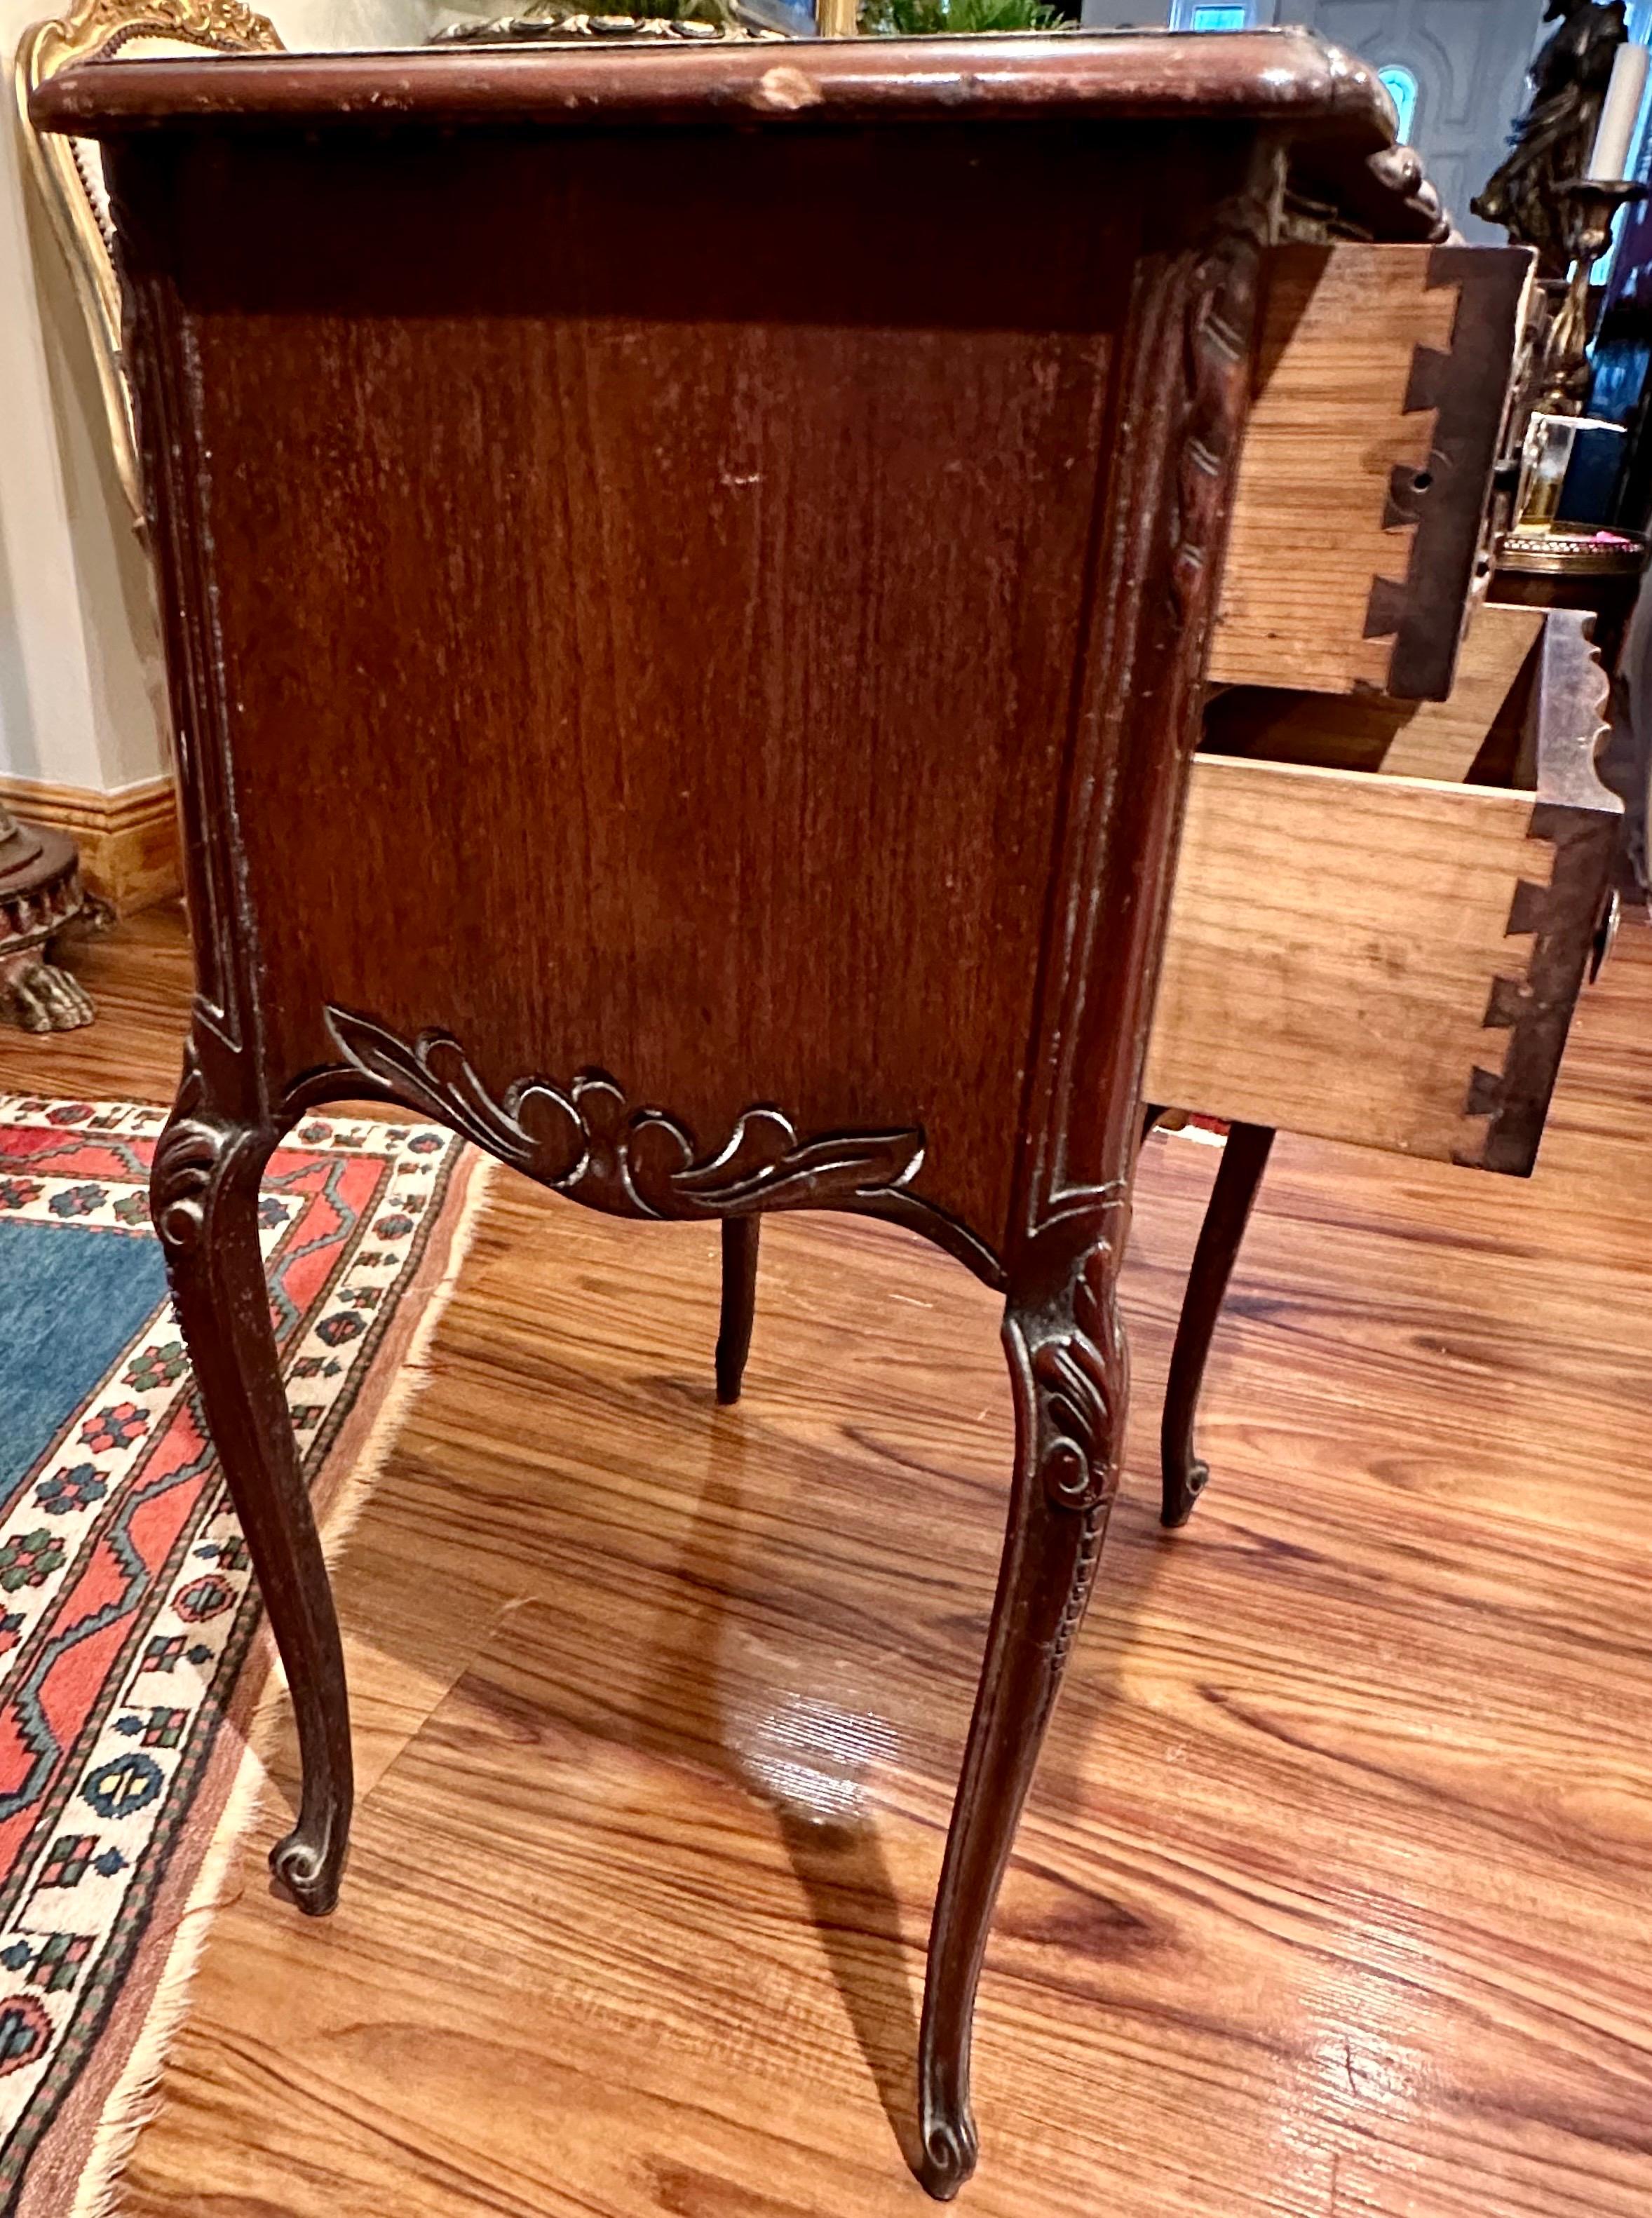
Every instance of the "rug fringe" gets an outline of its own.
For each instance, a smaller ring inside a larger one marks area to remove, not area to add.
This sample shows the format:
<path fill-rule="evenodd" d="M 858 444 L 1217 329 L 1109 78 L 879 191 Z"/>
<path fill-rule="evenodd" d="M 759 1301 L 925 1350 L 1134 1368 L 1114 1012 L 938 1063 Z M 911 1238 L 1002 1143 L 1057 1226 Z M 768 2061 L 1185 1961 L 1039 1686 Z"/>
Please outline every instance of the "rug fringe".
<path fill-rule="evenodd" d="M 189 2008 L 195 1974 L 217 1911 L 222 1906 L 244 1839 L 257 1818 L 268 1768 L 255 1745 L 245 1744 L 212 1839 L 181 1914 L 143 2026 L 101 2113 L 75 2197 L 63 2218 L 119 2218 L 122 2201 L 121 2176 L 139 2134 L 158 2110 L 164 2069 Z M 427 1297 L 394 1380 L 374 1414 L 366 1440 L 326 1509 L 322 1546 L 331 1569 L 352 1531 L 416 1397 L 429 1380 L 430 1345 L 475 1233 L 495 1164 L 472 1150 L 462 1198 L 455 1213 L 441 1274 Z M 277 1687 L 286 1682 L 265 1626 L 259 1635 L 269 1648 L 269 1670 Z"/>
<path fill-rule="evenodd" d="M 143 2026 L 101 2116 L 68 2218 L 117 2218 L 121 2201 L 120 2176 L 139 2133 L 158 2108 L 159 2084 L 170 2049 L 188 2010 L 195 1972 L 216 1911 L 220 1907 L 239 1848 L 257 1812 L 266 1775 L 263 1761 L 250 1745 L 243 1752 L 212 1842 L 178 1922 Z"/>

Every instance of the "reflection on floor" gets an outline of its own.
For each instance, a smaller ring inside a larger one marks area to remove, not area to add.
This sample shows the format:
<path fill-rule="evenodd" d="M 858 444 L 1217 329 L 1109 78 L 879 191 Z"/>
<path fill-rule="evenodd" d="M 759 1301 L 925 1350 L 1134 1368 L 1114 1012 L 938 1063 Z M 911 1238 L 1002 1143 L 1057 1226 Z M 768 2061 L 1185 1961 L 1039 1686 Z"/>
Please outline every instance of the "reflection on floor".
<path fill-rule="evenodd" d="M 281 1822 L 271 1792 L 127 2184 L 131 2218 L 863 2217 L 925 2207 L 904 2165 L 923 1941 L 994 1570 L 1011 1425 L 993 1301 L 957 1267 L 896 1231 L 821 1218 L 769 1229 L 746 1400 L 715 1409 L 715 1247 L 699 1229 L 616 1225 L 500 1176 L 421 1401 L 343 1560 L 363 1790 L 356 1852 L 337 1918 L 307 1924 L 269 1895 L 261 1855 Z M 1539 1171 L 1529 1184 L 1290 1140 L 1279 1143 L 1213 1366 L 1204 1443 L 1216 1478 L 1185 1533 L 1154 1526 L 1154 1422 L 1172 1316 L 1215 1151 L 1155 1139 L 1145 1158 L 1128 1294 L 1137 1392 L 1126 1495 L 1004 1898 L 975 2042 L 983 2164 L 965 2202 L 993 2217 L 1571 2218 L 1652 2208 L 1652 1660 L 1645 1629 L 1652 1550 L 1652 934 L 1630 929 L 1583 1014 Z M 160 1095 L 170 1088 L 184 982 L 176 921 L 164 916 L 95 953 L 100 1026 L 57 1041 L 0 1041 L 0 1086 Z M 276 1787 L 292 1787 L 279 1719 Z"/>

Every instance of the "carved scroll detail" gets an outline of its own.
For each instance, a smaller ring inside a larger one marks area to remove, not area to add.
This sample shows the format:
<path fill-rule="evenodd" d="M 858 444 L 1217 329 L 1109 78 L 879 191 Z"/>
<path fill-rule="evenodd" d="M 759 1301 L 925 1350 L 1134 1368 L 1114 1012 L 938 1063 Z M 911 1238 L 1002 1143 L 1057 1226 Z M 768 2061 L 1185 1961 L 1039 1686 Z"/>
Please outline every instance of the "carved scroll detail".
<path fill-rule="evenodd" d="M 1066 1589 L 1050 1633 L 1043 1701 L 1052 1702 L 1069 1651 L 1086 1611 L 1118 1483 L 1121 1422 L 1128 1394 L 1128 1351 L 1117 1315 L 1115 1287 L 1127 1213 L 1122 1191 L 1114 1187 L 1070 1196 L 1060 1213 L 1046 1221 L 1023 1256 L 1024 1273 L 1006 1317 L 1005 1337 L 1020 1408 L 1021 1448 L 1036 1489 L 1027 1514 L 1050 1526 L 1044 1546 L 1056 1547 L 1067 1559 Z"/>
<path fill-rule="evenodd" d="M 1050 1667 L 1053 1677 L 1059 1681 L 1086 1608 L 1105 1536 L 1113 1497 L 1111 1492 L 1094 1502 L 1083 1514 L 1082 1527 L 1070 1587 L 1052 1645 Z"/>
<path fill-rule="evenodd" d="M 1098 603 L 1109 612 L 1097 630 L 1085 712 L 1075 726 L 1058 854 L 1050 890 L 1016 1216 L 1024 1238 L 1069 1198 L 1126 1174 L 1135 1144 L 1134 1121 L 1186 774 L 1199 734 L 1202 674 L 1248 399 L 1262 251 L 1283 180 L 1278 148 L 1259 148 L 1244 182 L 1195 239 L 1136 276 L 1122 352 L 1117 408 L 1132 431 L 1123 445 L 1096 567 Z M 1123 824 L 1139 861 L 1129 880 L 1114 867 Z"/>
<path fill-rule="evenodd" d="M 149 1168 L 149 1208 L 168 1263 L 213 1241 L 212 1211 L 234 1157 L 251 1153 L 263 1161 L 274 1142 L 268 1125 L 253 1108 L 238 1114 L 234 1098 L 222 1092 L 223 1078 L 238 1079 L 244 1069 L 238 1050 L 217 1039 L 197 1008 L 195 1028 L 184 1050 L 184 1074 Z M 217 1086 L 213 1081 L 213 1064 L 217 1064 Z"/>
<path fill-rule="evenodd" d="M 1184 623 L 1196 623 L 1206 614 L 1211 593 L 1214 551 L 1221 533 L 1230 483 L 1230 469 L 1243 424 L 1247 399 L 1262 247 L 1266 235 L 1267 204 L 1258 195 L 1247 195 L 1227 210 L 1217 241 L 1197 270 L 1185 321 L 1184 346 L 1188 406 L 1177 480 L 1176 542 L 1172 567 L 1172 598 Z"/>
<path fill-rule="evenodd" d="M 211 1113 L 207 1104 L 207 1089 L 193 1044 L 185 1050 L 184 1074 L 171 1116 L 156 1143 L 151 1168 L 150 1201 L 156 1230 L 165 1248 L 182 1251 L 195 1248 L 203 1237 L 212 1188 L 231 1137 L 226 1123 Z"/>
<path fill-rule="evenodd" d="M 1035 1465 L 1046 1498 L 1057 1509 L 1087 1513 L 1109 1502 L 1116 1484 L 1116 1433 L 1128 1385 L 1128 1355 L 1117 1317 L 1115 1292 L 1125 1209 L 1117 1188 L 1070 1197 L 1061 1212 L 1041 1226 L 1024 1252 L 1007 1331 L 1012 1365 L 1019 1372 L 1033 1424 Z"/>
<path fill-rule="evenodd" d="M 106 59 L 111 44 L 138 36 L 164 36 L 222 46 L 230 51 L 282 52 L 282 42 L 269 20 L 238 0 L 85 0 L 55 24 L 67 51 L 64 59 Z"/>
<path fill-rule="evenodd" d="M 632 1106 L 619 1082 L 598 1069 L 582 1072 L 566 1087 L 540 1076 L 517 1081 L 496 1101 L 450 1033 L 427 1029 L 409 1045 L 368 1018 L 329 1007 L 328 1025 L 348 1064 L 395 1097 L 450 1124 L 490 1152 L 552 1188 L 609 1213 L 658 1218 L 715 1217 L 771 1208 L 838 1205 L 897 1194 L 909 1184 L 924 1161 L 924 1135 L 916 1129 L 847 1133 L 803 1139 L 782 1110 L 764 1104 L 745 1110 L 721 1149 L 700 1157 L 687 1131 L 660 1108 Z"/>
<path fill-rule="evenodd" d="M 1071 1325 L 1032 1347 L 1030 1360 L 1039 1411 L 1039 1472 L 1049 1500 L 1059 1509 L 1089 1510 L 1107 1485 L 1115 1409 L 1110 1369 L 1118 1360 L 1117 1335 L 1109 1316 L 1108 1283 L 1113 1258 L 1105 1243 L 1086 1254 L 1073 1280 Z"/>

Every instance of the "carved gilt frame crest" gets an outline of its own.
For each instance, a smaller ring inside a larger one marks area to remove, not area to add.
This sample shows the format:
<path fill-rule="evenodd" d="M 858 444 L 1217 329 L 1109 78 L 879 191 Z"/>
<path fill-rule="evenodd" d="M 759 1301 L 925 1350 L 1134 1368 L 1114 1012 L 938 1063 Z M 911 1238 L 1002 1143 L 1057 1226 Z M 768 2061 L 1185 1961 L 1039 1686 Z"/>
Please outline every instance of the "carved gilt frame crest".
<path fill-rule="evenodd" d="M 19 40 L 14 66 L 14 85 L 30 169 L 45 202 L 54 234 L 68 263 L 77 300 L 89 329 L 121 486 L 140 536 L 145 530 L 145 511 L 122 341 L 120 287 L 114 260 L 114 238 L 101 201 L 101 152 L 92 141 L 36 133 L 28 115 L 31 92 L 63 70 L 88 60 L 114 60 L 127 49 L 164 44 L 229 53 L 283 52 L 283 43 L 269 21 L 238 0 L 84 0 L 71 14 L 30 26 Z"/>

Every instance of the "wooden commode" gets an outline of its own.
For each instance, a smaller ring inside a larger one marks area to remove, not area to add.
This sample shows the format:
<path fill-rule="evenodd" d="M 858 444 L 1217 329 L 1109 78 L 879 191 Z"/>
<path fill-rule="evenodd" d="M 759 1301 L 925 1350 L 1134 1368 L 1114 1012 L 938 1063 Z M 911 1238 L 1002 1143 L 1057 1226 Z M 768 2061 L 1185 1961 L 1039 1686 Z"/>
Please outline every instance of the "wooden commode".
<path fill-rule="evenodd" d="M 974 1993 L 1019 1811 L 1101 1554 L 1129 1391 L 1116 1290 L 1144 1105 L 1172 1104 L 1509 1168 L 1527 1168 L 1605 880 L 1587 644 L 1562 623 L 1468 634 L 1526 258 L 1452 246 L 1370 71 L 1303 34 L 1265 33 L 220 59 L 66 70 L 34 96 L 38 122 L 104 142 L 183 774 L 198 987 L 187 1075 L 155 1161 L 153 1207 L 201 1394 L 287 1666 L 304 1751 L 302 1809 L 274 1865 L 303 1908 L 332 1906 L 351 1812 L 350 1726 L 333 1605 L 288 1427 L 258 1250 L 258 1175 L 289 1121 L 323 1100 L 376 1096 L 447 1121 L 513 1167 L 600 1211 L 725 1226 L 724 1393 L 738 1392 L 764 1211 L 847 1209 L 918 1230 L 999 1291 L 1018 1437 L 1000 1583 L 932 1926 L 919 2068 L 923 2184 L 950 2196 L 975 2163 L 968 2077 Z M 1321 731 L 1322 701 L 1395 724 L 1403 778 Z M 1508 662 L 1507 762 L 1461 735 Z"/>

